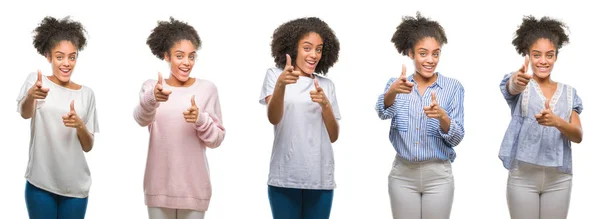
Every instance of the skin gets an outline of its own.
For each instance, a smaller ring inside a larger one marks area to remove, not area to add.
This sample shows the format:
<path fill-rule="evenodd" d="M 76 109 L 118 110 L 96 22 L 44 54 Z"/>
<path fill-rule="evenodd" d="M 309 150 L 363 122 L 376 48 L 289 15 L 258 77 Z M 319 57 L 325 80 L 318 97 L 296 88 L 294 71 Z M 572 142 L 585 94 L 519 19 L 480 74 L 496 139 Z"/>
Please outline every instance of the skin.
<path fill-rule="evenodd" d="M 265 98 L 268 105 L 268 118 L 271 124 L 276 125 L 280 122 L 283 115 L 285 88 L 287 84 L 295 84 L 300 76 L 314 78 L 315 90 L 310 91 L 311 100 L 321 106 L 322 110 L 322 116 L 330 139 L 333 144 L 338 138 L 339 134 L 339 126 L 335 118 L 332 107 L 322 88 L 319 85 L 313 74 L 322 56 L 323 42 L 322 38 L 317 33 L 311 32 L 298 41 L 298 53 L 293 66 L 290 55 L 286 55 L 286 65 L 283 71 L 277 80 L 273 94 Z"/>
<path fill-rule="evenodd" d="M 58 85 L 69 89 L 76 90 L 81 89 L 81 85 L 76 84 L 70 80 L 71 76 L 76 64 L 78 52 L 76 47 L 71 41 L 61 41 L 53 48 L 49 52 L 46 57 L 51 66 L 54 73 L 46 78 Z M 77 136 L 84 152 L 88 152 L 92 150 L 94 139 L 93 134 L 88 131 L 86 126 L 78 115 L 74 108 L 74 101 L 71 101 L 70 107 L 70 111 L 66 114 L 62 116 L 64 126 L 76 129 Z M 21 103 L 21 115 L 25 120 L 33 117 L 37 100 L 45 99 L 49 92 L 49 88 L 44 88 L 42 82 L 42 73 L 38 69 L 38 78 L 36 82 L 29 90 L 27 95 Z"/>
<path fill-rule="evenodd" d="M 418 94 L 422 96 L 426 89 L 434 83 L 437 79 L 437 74 L 434 73 L 437 66 L 441 52 L 441 46 L 435 38 L 431 37 L 424 37 L 416 43 L 414 47 L 409 54 L 409 56 L 413 61 L 415 68 L 415 72 L 413 78 L 417 84 L 422 85 L 418 87 Z M 384 96 L 384 108 L 390 107 L 395 101 L 397 94 L 408 94 L 412 92 L 415 84 L 407 80 L 406 73 L 406 68 L 404 64 L 402 68 L 402 73 L 398 79 L 394 81 Z M 446 112 L 442 107 L 439 107 L 436 97 L 435 92 L 431 92 L 432 100 L 430 106 L 424 107 L 424 111 L 427 117 L 438 119 L 441 128 L 444 133 L 448 133 L 451 121 Z"/>

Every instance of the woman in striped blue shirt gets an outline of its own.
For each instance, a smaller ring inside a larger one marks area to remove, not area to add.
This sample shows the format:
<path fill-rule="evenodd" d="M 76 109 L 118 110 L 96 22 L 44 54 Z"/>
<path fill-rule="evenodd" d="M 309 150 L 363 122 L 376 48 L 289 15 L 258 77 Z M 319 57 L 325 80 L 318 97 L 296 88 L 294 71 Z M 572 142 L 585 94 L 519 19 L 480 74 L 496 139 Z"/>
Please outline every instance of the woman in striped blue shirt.
<path fill-rule="evenodd" d="M 554 64 L 557 59 L 558 50 L 570 40 L 565 32 L 565 24 L 549 17 L 544 17 L 539 20 L 532 16 L 527 16 L 517 31 L 513 44 L 520 55 L 526 56 L 525 62 L 518 71 L 506 75 L 500 84 L 500 89 L 510 108 L 512 117 L 502 143 L 499 155 L 505 167 L 510 170 L 507 185 L 507 199 L 511 218 L 516 219 L 521 218 L 530 219 L 567 218 L 572 182 L 572 170 L 571 141 L 578 143 L 582 141 L 582 129 L 579 116 L 583 109 L 582 102 L 575 89 L 568 85 L 551 80 L 550 75 Z M 532 75 L 527 74 L 531 62 Z"/>
<path fill-rule="evenodd" d="M 406 77 L 406 69 L 404 65 L 400 78 L 391 78 L 388 82 L 383 93 L 379 96 L 376 107 L 376 111 L 381 119 L 392 119 L 389 136 L 391 142 L 397 152 L 393 167 L 389 175 L 389 193 L 393 217 L 405 219 L 436 218 L 449 218 L 453 201 L 454 185 L 451 163 L 456 156 L 453 147 L 458 145 L 464 137 L 463 114 L 464 89 L 458 80 L 444 76 L 435 71 L 441 54 L 441 46 L 448 42 L 443 28 L 438 22 L 427 19 L 417 13 L 416 17 L 405 16 L 393 36 L 392 41 L 400 54 L 409 56 L 414 62 L 415 70 L 414 74 Z"/>

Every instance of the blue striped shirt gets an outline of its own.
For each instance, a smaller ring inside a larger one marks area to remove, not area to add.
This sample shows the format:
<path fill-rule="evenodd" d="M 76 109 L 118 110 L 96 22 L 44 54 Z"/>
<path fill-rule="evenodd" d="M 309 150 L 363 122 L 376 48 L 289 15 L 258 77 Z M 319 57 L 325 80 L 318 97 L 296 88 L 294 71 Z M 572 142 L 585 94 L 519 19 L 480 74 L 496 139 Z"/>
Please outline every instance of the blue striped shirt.
<path fill-rule="evenodd" d="M 391 78 L 388 82 L 385 88 L 384 93 L 379 96 L 376 106 L 376 110 L 379 117 L 383 120 L 392 118 L 389 136 L 390 141 L 400 157 L 408 161 L 449 160 L 453 162 L 456 156 L 453 147 L 458 145 L 462 140 L 464 136 L 464 109 L 463 105 L 464 99 L 464 88 L 458 80 L 436 73 L 438 77 L 436 81 L 426 89 L 422 97 L 418 91 L 418 85 L 411 74 L 406 80 L 416 83 L 411 93 L 407 94 L 397 94 L 394 103 L 389 107 L 385 109 L 384 102 L 384 96 L 388 89 L 397 78 Z M 450 128 L 448 133 L 444 133 L 441 128 L 439 121 L 434 118 L 428 118 L 425 113 L 423 107 L 431 105 L 431 91 L 435 91 L 439 107 L 443 108 L 450 119 Z"/>

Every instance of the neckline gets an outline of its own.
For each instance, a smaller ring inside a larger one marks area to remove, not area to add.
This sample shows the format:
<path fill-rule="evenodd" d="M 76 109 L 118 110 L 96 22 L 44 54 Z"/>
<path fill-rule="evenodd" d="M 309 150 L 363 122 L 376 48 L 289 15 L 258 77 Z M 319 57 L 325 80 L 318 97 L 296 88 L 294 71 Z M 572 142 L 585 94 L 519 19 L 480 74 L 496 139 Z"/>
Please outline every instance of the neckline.
<path fill-rule="evenodd" d="M 560 82 L 556 82 L 557 87 L 550 99 L 550 108 L 553 112 L 557 102 L 563 91 L 563 87 L 561 83 Z M 546 96 L 543 93 L 540 86 L 535 80 L 531 80 L 530 83 L 533 84 L 535 90 L 538 95 L 542 100 L 542 106 L 545 110 L 545 104 L 547 100 Z"/>
<path fill-rule="evenodd" d="M 83 85 L 79 85 L 82 86 L 78 89 L 73 89 L 65 87 L 55 83 L 56 82 L 53 82 L 49 77 L 51 76 L 43 76 L 42 78 L 47 81 L 49 82 L 56 87 L 58 87 L 58 88 L 70 91 L 80 91 L 82 90 L 84 86 Z"/>

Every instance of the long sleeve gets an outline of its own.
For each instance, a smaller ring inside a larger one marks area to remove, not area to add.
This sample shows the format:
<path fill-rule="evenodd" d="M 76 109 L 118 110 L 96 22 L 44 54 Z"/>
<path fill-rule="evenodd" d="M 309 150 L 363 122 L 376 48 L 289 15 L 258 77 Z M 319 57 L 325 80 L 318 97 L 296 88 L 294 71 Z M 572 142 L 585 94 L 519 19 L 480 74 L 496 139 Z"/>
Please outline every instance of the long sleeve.
<path fill-rule="evenodd" d="M 445 142 L 449 144 L 453 147 L 457 146 L 461 142 L 463 138 L 465 133 L 464 128 L 464 89 L 460 84 L 451 102 L 447 113 L 450 119 L 450 128 L 447 133 L 444 133 L 440 127 L 439 131 L 440 135 L 441 135 Z"/>
<path fill-rule="evenodd" d="M 380 119 L 384 120 L 388 119 L 393 118 L 395 114 L 397 111 L 397 105 L 395 100 L 394 102 L 390 107 L 386 108 L 385 107 L 384 98 L 385 100 L 385 94 L 396 79 L 395 78 L 391 78 L 388 82 L 384 90 L 383 94 L 379 95 L 376 105 L 376 110 Z"/>
<path fill-rule="evenodd" d="M 134 118 L 140 126 L 147 126 L 153 122 L 155 118 L 157 107 L 158 109 L 159 105 L 154 96 L 154 87 L 157 82 L 153 80 L 147 80 L 142 86 L 141 90 L 139 94 L 140 102 L 136 107 L 134 111 Z"/>
<path fill-rule="evenodd" d="M 222 117 L 220 103 L 218 93 L 216 86 L 210 84 L 213 86 L 207 86 L 207 92 L 210 93 L 208 99 L 204 105 L 204 109 L 201 109 L 196 124 L 194 124 L 194 128 L 197 130 L 197 134 L 200 140 L 204 142 L 206 146 L 210 148 L 214 148 L 219 147 L 224 139 L 225 133 L 225 129 L 222 123 Z"/>

